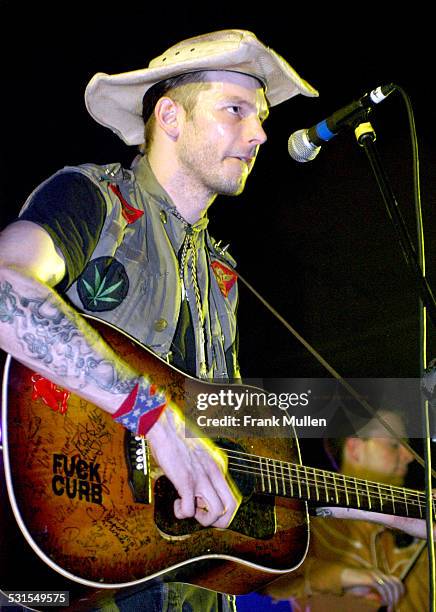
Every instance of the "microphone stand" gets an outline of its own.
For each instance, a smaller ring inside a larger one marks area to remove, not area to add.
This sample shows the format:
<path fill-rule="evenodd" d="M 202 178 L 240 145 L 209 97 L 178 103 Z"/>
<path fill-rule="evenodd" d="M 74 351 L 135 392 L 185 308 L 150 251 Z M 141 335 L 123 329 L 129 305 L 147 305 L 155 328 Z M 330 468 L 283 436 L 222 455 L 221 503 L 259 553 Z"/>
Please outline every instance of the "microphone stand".
<path fill-rule="evenodd" d="M 388 180 L 375 144 L 376 136 L 375 132 L 371 124 L 367 121 L 363 122 L 359 121 L 355 130 L 356 138 L 358 143 L 364 150 L 367 156 L 380 190 L 390 218 L 397 232 L 404 257 L 412 273 L 418 293 L 424 305 L 428 309 L 429 316 L 436 327 L 436 300 L 419 264 L 416 252 L 412 242 L 394 194 Z M 368 112 L 364 111 L 362 119 L 367 119 Z"/>
<path fill-rule="evenodd" d="M 436 326 L 436 302 L 431 289 L 424 275 L 415 250 L 394 194 L 390 185 L 375 144 L 376 136 L 374 129 L 368 120 L 369 110 L 361 112 L 354 123 L 356 139 L 359 145 L 364 149 L 375 177 L 389 216 L 398 235 L 403 254 L 412 274 L 418 294 L 424 307 L 427 311 L 432 322 Z M 422 417 L 424 437 L 426 494 L 427 511 L 426 516 L 428 552 L 429 580 L 429 596 L 430 610 L 434 611 L 436 606 L 435 593 L 435 566 L 433 520 L 433 505 L 431 471 L 430 429 L 429 402 L 425 400 Z"/>

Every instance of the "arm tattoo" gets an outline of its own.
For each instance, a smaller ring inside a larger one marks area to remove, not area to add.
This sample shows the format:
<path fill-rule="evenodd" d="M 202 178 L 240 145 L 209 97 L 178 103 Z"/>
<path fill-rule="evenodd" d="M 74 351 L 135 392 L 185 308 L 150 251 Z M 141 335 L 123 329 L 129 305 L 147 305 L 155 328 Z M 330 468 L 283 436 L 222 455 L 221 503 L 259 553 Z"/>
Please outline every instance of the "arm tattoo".
<path fill-rule="evenodd" d="M 0 283 L 0 323 L 10 325 L 14 328 L 16 337 L 25 355 L 31 358 L 34 363 L 39 362 L 55 374 L 62 377 L 74 388 L 81 389 L 91 384 L 114 394 L 125 394 L 130 392 L 137 382 L 135 373 L 118 361 L 114 355 L 103 355 L 108 352 L 99 335 L 90 327 L 85 331 L 81 322 L 80 315 L 71 310 L 64 312 L 65 308 L 61 308 L 61 301 L 54 292 L 45 298 L 24 296 L 15 291 L 11 283 L 5 281 Z"/>

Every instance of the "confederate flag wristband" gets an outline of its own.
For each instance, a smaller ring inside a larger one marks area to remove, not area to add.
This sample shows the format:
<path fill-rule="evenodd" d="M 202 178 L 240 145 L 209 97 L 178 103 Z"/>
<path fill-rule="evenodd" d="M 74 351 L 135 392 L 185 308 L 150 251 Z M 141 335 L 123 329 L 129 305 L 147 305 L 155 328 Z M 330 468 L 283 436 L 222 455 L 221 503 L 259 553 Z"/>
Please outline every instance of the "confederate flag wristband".
<path fill-rule="evenodd" d="M 164 393 L 158 391 L 157 387 L 149 382 L 146 378 L 141 377 L 129 395 L 124 401 L 116 412 L 112 416 L 113 419 L 134 433 L 140 435 L 146 435 L 155 423 L 163 411 L 167 403 Z"/>

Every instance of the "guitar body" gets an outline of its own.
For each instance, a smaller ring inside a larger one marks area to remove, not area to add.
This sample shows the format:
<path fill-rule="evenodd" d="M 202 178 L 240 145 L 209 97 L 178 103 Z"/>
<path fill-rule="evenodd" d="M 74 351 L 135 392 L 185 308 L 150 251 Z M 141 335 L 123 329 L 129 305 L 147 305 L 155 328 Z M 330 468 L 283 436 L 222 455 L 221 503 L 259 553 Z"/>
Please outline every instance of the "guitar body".
<path fill-rule="evenodd" d="M 3 417 L 5 473 L 9 496 L 15 518 L 29 544 L 44 562 L 66 578 L 90 587 L 112 589 L 143 586 L 156 579 L 183 581 L 226 593 L 241 594 L 253 591 L 300 564 L 304 558 L 308 543 L 308 519 L 305 502 L 259 494 L 246 485 L 242 506 L 228 529 L 203 528 L 193 520 L 179 521 L 174 518 L 172 507 L 175 496 L 172 486 L 153 464 L 147 469 L 147 449 L 106 413 L 87 401 L 53 386 L 48 389 L 34 372 L 8 357 L 3 396 Z M 92 323 L 120 356 L 140 371 L 151 372 L 154 382 L 166 387 L 182 406 L 186 400 L 186 377 L 129 337 L 107 324 Z M 225 440 L 225 444 L 257 455 L 299 464 L 297 440 L 266 438 Z M 206 384 L 189 378 L 190 387 Z"/>

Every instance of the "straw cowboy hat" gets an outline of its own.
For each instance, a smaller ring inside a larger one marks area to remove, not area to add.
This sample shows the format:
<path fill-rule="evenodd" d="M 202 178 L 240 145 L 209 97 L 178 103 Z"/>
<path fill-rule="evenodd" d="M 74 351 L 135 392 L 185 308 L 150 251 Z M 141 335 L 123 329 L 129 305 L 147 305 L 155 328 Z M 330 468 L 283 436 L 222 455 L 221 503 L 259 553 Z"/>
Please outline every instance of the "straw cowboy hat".
<path fill-rule="evenodd" d="M 113 131 L 128 145 L 136 145 L 144 143 L 144 125 L 142 117 L 142 100 L 145 92 L 158 82 L 184 73 L 207 70 L 226 70 L 244 73 L 256 77 L 264 84 L 266 96 L 270 106 L 274 106 L 300 93 L 306 96 L 317 96 L 318 92 L 302 78 L 298 74 L 279 54 L 267 47 L 250 31 L 232 29 L 219 31 L 205 34 L 181 41 L 150 62 L 148 68 L 141 69 L 113 75 L 102 73 L 95 74 L 87 85 L 85 93 L 85 103 L 90 114 L 97 122 Z"/>

